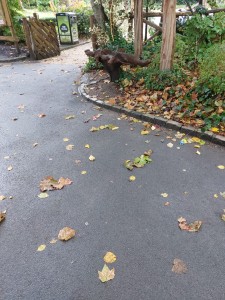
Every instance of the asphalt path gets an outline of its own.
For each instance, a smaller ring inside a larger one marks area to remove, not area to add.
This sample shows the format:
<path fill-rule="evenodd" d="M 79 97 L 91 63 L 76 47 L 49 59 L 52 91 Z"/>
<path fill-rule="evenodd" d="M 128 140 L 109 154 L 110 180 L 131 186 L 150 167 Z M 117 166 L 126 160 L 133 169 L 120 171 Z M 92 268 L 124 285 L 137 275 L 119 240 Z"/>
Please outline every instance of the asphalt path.
<path fill-rule="evenodd" d="M 143 124 L 121 119 L 119 114 L 105 110 L 100 110 L 77 94 L 81 68 L 85 59 L 83 52 L 87 45 L 63 53 L 61 57 L 40 62 L 20 62 L 12 64 L 5 64 L 0 67 L 0 166 L 0 195 L 5 195 L 7 199 L 0 201 L 0 211 L 7 210 L 6 220 L 0 223 L 0 300 L 97 300 L 102 299 L 137 300 L 212 299 L 217 300 L 225 299 L 225 223 L 220 219 L 225 207 L 225 198 L 220 195 L 225 189 L 225 170 L 218 169 L 217 165 L 225 165 L 225 149 L 207 142 L 201 149 L 194 148 L 195 143 L 180 145 L 180 138 L 173 142 L 170 137 L 175 138 L 176 132 L 164 129 L 160 131 L 153 130 L 149 135 L 144 136 L 140 134 Z M 74 182 L 61 190 L 49 191 L 49 197 L 45 199 L 38 198 L 40 181 L 47 176 L 70 178 Z M 103 257 L 107 251 L 112 251 L 117 257 L 117 261 L 108 266 L 115 269 L 115 278 L 104 284 L 98 279 L 98 271 L 104 267 Z M 123 165 L 124 161 L 139 156 L 149 149 L 153 149 L 152 162 L 143 168 L 128 171 Z M 203 223 L 199 232 L 187 232 L 179 229 L 177 219 L 182 216 L 190 222 L 200 219 Z M 58 241 L 54 244 L 50 244 L 51 239 L 57 238 L 59 230 L 66 226 L 77 230 L 76 237 L 66 242 Z M 183 259 L 188 269 L 185 274 L 175 274 L 172 269 L 174 258 Z M 90 132 L 91 127 L 114 123 L 120 129 Z M 45 250 L 38 253 L 37 248 L 44 243 L 46 246 Z M 72 151 L 65 150 L 68 143 L 75 146 Z M 75 115 L 75 119 L 65 120 L 65 115 Z M 92 117 L 98 114 L 103 114 L 95 122 Z M 91 154 L 97 158 L 92 162 L 88 159 Z M 137 177 L 135 181 L 129 182 L 130 175 Z M 42 113 L 47 114 L 42 119 L 37 116 Z M 168 193 L 167 199 L 162 197 L 161 193 Z M 173 143 L 173 148 L 168 148 L 167 143 Z M 86 143 L 90 145 L 90 149 L 85 148 Z M 83 170 L 88 172 L 84 175 L 80 174 Z M 63 138 L 68 138 L 69 142 L 64 142 Z M 200 150 L 201 156 L 195 153 Z M 166 201 L 171 205 L 165 206 Z M 33 147 L 34 142 L 39 144 Z M 13 169 L 8 171 L 10 165 Z"/>

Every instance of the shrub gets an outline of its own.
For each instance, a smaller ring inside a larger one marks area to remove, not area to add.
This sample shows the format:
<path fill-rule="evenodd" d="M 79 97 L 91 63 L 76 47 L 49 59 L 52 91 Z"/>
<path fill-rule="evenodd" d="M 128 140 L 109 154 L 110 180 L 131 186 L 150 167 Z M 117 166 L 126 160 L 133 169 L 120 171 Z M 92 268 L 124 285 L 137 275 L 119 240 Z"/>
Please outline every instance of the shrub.
<path fill-rule="evenodd" d="M 205 53 L 200 64 L 200 73 L 197 85 L 198 84 L 199 87 L 210 89 L 213 93 L 225 93 L 225 42 L 221 44 L 216 44 L 210 47 Z"/>

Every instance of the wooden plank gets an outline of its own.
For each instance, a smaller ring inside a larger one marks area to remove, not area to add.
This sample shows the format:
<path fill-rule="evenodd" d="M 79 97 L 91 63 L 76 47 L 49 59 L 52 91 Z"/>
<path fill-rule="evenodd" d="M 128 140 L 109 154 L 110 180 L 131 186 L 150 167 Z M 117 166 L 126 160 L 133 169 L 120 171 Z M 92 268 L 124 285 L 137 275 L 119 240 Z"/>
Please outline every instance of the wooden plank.
<path fill-rule="evenodd" d="M 26 41 L 27 46 L 29 51 L 30 57 L 32 59 L 36 59 L 36 58 L 35 54 L 33 50 L 33 46 L 31 36 L 29 25 L 29 24 L 26 18 L 24 18 L 22 19 L 23 23 L 23 27 L 25 35 Z"/>
<path fill-rule="evenodd" d="M 171 70 L 173 63 L 174 50 L 175 46 L 176 26 L 176 0 L 164 0 L 163 9 L 163 23 L 162 44 L 161 50 L 160 65 L 160 70 Z"/>
<path fill-rule="evenodd" d="M 20 40 L 16 37 L 10 36 L 0 36 L 0 41 L 8 41 L 13 42 L 17 42 Z"/>
<path fill-rule="evenodd" d="M 152 22 L 148 20 L 143 19 L 143 23 L 144 23 L 152 27 L 158 31 L 161 31 L 162 33 L 162 28 L 154 23 L 155 22 Z"/>
<path fill-rule="evenodd" d="M 141 55 L 143 46 L 143 0 L 135 0 L 134 3 L 134 41 L 135 55 L 138 59 Z"/>
<path fill-rule="evenodd" d="M 162 12 L 158 11 L 151 11 L 147 13 L 144 12 L 143 15 L 145 17 L 160 17 L 164 14 Z M 206 15 L 220 12 L 224 12 L 225 10 L 225 8 L 221 8 L 219 9 L 215 9 L 207 10 L 207 11 Z M 190 12 L 176 12 L 176 15 L 177 17 L 182 16 L 190 16 L 194 14 L 197 14 L 197 12 L 193 12 L 193 14 Z"/>

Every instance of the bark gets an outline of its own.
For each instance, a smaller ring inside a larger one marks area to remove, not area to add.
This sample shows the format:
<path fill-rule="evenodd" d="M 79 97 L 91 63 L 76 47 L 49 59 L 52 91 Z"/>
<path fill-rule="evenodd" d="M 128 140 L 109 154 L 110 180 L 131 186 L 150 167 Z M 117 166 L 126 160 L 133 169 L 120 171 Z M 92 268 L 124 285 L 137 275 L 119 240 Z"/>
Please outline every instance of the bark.
<path fill-rule="evenodd" d="M 87 56 L 92 57 L 98 62 L 101 62 L 106 70 L 110 75 L 110 78 L 113 82 L 119 79 L 121 69 L 121 65 L 141 66 L 142 67 L 146 66 L 151 62 L 148 60 L 144 61 L 138 59 L 133 55 L 122 52 L 107 50 L 109 49 L 105 49 L 103 50 L 98 50 L 94 51 L 86 50 L 85 52 Z"/>
<path fill-rule="evenodd" d="M 99 26 L 104 30 L 105 30 L 106 26 L 105 27 L 106 22 L 108 22 L 109 21 L 107 16 L 104 10 L 104 8 L 102 4 L 102 0 L 97 0 L 99 1 L 93 0 L 91 0 L 91 4 L 94 14 L 96 20 Z"/>

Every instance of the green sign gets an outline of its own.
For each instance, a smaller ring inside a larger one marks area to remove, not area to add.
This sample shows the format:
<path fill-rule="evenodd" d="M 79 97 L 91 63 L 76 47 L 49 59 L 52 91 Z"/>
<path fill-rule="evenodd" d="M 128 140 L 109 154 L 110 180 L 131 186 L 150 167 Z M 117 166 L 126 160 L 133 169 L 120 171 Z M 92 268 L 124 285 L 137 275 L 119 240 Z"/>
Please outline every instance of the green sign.
<path fill-rule="evenodd" d="M 71 38 L 70 27 L 69 20 L 68 16 L 58 16 L 57 18 L 59 31 L 60 39 L 61 43 L 71 43 Z"/>

